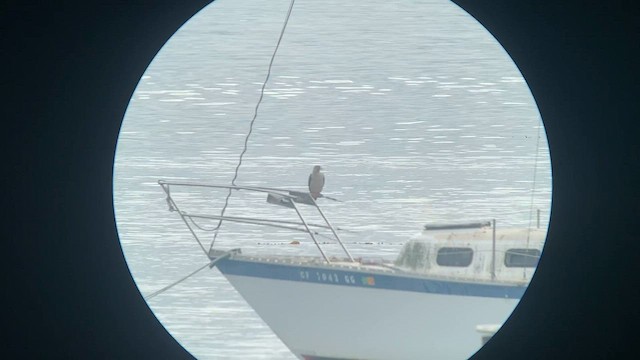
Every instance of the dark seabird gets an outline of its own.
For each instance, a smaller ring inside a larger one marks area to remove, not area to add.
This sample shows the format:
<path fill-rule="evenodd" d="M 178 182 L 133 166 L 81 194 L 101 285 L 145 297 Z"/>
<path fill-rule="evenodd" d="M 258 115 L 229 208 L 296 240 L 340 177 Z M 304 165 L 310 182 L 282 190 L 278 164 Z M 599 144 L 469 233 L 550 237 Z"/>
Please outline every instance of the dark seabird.
<path fill-rule="evenodd" d="M 322 166 L 316 165 L 313 170 L 309 177 L 308 181 L 309 191 L 314 200 L 321 196 L 322 191 L 325 183 L 325 179 L 324 174 L 320 172 Z"/>

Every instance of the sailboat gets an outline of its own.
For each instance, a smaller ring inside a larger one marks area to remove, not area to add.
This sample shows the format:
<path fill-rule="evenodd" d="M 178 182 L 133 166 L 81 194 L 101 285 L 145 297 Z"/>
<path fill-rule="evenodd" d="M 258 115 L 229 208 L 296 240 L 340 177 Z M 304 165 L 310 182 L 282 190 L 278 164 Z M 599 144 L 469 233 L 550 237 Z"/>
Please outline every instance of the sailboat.
<path fill-rule="evenodd" d="M 453 224 L 426 224 L 419 234 L 405 243 L 395 261 L 369 261 L 352 255 L 311 193 L 287 189 L 163 181 L 159 181 L 171 210 L 178 214 L 199 243 L 195 221 L 212 220 L 276 228 L 305 233 L 318 249 L 318 256 L 253 255 L 243 254 L 242 249 L 209 250 L 210 267 L 215 266 L 270 328 L 299 359 L 309 360 L 364 359 L 368 360 L 452 359 L 468 358 L 480 348 L 485 340 L 478 334 L 484 324 L 493 324 L 493 334 L 513 311 L 526 289 L 540 257 L 546 234 L 542 229 L 497 229 L 495 220 Z M 297 221 L 270 217 L 230 216 L 195 213 L 184 211 L 170 190 L 180 188 L 180 192 L 204 188 L 261 194 L 265 200 L 255 205 L 274 206 L 288 209 L 297 216 Z M 318 231 L 330 233 L 343 250 L 343 256 L 328 256 L 318 238 Z M 301 207 L 314 210 L 322 221 L 310 222 Z"/>

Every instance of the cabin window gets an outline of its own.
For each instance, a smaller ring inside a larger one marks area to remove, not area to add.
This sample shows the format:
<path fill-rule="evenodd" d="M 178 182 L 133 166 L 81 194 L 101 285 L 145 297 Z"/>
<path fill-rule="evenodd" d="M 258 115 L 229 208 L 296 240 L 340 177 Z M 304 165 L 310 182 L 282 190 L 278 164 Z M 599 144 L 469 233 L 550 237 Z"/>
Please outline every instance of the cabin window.
<path fill-rule="evenodd" d="M 442 266 L 465 267 L 469 266 L 471 264 L 473 256 L 473 251 L 471 248 L 451 247 L 443 247 L 438 250 L 437 257 L 436 261 L 438 265 Z"/>
<path fill-rule="evenodd" d="M 541 251 L 537 249 L 508 249 L 505 254 L 505 267 L 536 267 L 541 254 Z"/>

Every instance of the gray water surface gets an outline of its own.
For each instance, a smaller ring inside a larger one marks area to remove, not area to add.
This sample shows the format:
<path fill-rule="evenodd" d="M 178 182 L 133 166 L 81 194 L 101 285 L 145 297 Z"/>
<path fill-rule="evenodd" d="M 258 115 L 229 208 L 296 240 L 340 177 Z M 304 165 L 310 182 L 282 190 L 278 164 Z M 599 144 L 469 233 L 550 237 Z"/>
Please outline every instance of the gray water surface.
<path fill-rule="evenodd" d="M 520 72 L 495 39 L 469 15 L 449 1 L 379 1 L 358 2 L 297 0 L 274 64 L 236 184 L 304 189 L 313 164 L 323 165 L 327 179 L 324 193 L 344 202 L 320 202 L 333 224 L 351 231 L 340 234 L 354 256 L 394 259 L 403 244 L 426 223 L 495 220 L 499 226 L 536 226 L 535 209 L 541 209 L 541 227 L 547 228 L 551 197 L 551 174 L 548 148 L 538 109 Z M 130 271 L 142 294 L 150 294 L 208 262 L 179 217 L 168 211 L 158 179 L 230 184 L 289 4 L 289 0 L 217 1 L 211 4 L 186 23 L 161 50 L 139 82 L 123 122 L 115 160 L 114 199 L 119 237 Z M 287 349 L 217 271 L 208 269 L 147 302 L 160 321 L 187 350 L 200 359 L 295 359 Z M 225 224 L 216 241 L 217 248 L 241 247 L 244 253 L 319 255 L 310 240 L 296 233 Z M 226 215 L 263 216 L 276 212 L 261 199 L 233 195 Z M 219 215 L 226 192 L 191 194 L 177 194 L 199 211 Z M 339 246 L 326 245 L 328 253 L 340 255 Z M 287 245 L 292 239 L 302 242 L 299 246 Z"/>

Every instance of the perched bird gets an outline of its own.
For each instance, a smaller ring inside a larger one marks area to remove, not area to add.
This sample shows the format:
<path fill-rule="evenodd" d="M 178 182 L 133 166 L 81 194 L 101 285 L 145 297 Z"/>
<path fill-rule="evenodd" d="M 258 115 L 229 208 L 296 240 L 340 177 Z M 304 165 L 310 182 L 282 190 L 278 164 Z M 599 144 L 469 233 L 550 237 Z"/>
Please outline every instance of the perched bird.
<path fill-rule="evenodd" d="M 322 191 L 325 183 L 325 179 L 324 174 L 320 172 L 322 166 L 316 165 L 313 170 L 309 177 L 308 181 L 309 191 L 314 200 L 321 196 Z"/>

